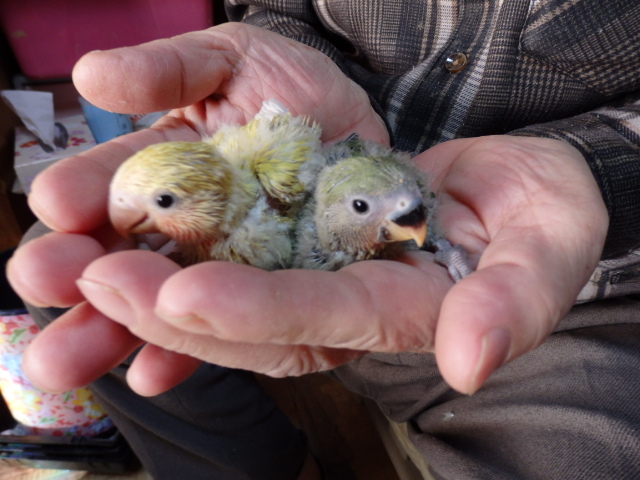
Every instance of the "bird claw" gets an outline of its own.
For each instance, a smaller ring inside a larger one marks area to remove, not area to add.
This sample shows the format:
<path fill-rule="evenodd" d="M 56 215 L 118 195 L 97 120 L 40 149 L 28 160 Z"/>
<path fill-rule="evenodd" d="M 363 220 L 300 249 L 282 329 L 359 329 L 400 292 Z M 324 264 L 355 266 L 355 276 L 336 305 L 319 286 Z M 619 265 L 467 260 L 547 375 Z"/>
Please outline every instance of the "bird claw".
<path fill-rule="evenodd" d="M 440 239 L 435 242 L 436 253 L 435 251 L 435 258 L 436 262 L 446 267 L 450 276 L 456 283 L 458 282 L 473 272 L 473 268 L 471 268 L 467 252 L 462 245 L 452 245 L 448 240 Z"/>

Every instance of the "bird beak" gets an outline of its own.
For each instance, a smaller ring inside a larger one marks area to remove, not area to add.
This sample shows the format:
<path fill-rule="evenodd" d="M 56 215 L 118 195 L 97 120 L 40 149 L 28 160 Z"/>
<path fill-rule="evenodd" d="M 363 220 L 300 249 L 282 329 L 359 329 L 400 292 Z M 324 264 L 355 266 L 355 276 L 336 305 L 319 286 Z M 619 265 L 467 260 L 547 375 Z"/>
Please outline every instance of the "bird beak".
<path fill-rule="evenodd" d="M 155 222 L 144 212 L 113 205 L 109 207 L 109 215 L 111 222 L 118 233 L 123 237 L 128 238 L 133 234 L 150 233 L 154 233 L 158 232 Z"/>
<path fill-rule="evenodd" d="M 395 212 L 386 219 L 383 223 L 384 236 L 386 242 L 399 242 L 403 241 L 414 240 L 418 247 L 422 247 L 426 241 L 428 229 L 424 207 L 421 201 L 415 201 L 406 208 Z"/>
<path fill-rule="evenodd" d="M 420 247 L 425 243 L 427 235 L 427 226 L 426 222 L 416 225 L 411 226 L 409 225 L 399 225 L 393 222 L 385 222 L 384 228 L 386 231 L 387 235 L 385 235 L 387 242 L 398 242 L 412 240 Z"/>

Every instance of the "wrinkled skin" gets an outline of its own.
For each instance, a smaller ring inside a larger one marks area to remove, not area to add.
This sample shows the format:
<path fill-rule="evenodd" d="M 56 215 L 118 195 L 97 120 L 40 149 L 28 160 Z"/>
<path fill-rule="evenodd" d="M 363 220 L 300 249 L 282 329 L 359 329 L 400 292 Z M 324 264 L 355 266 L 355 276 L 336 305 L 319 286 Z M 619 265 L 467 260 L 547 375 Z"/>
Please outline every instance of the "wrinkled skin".
<path fill-rule="evenodd" d="M 52 166 L 35 181 L 29 203 L 40 219 L 55 231 L 20 248 L 9 265 L 10 282 L 26 300 L 38 306 L 75 306 L 38 336 L 25 356 L 24 370 L 41 388 L 58 391 L 87 383 L 114 367 L 142 342 L 148 342 L 128 372 L 131 388 L 146 396 L 163 392 L 187 378 L 201 360 L 281 376 L 329 369 L 369 352 L 433 351 L 446 382 L 461 392 L 474 393 L 497 367 L 540 344 L 568 310 L 599 259 L 609 221 L 597 185 L 579 152 L 560 141 L 500 136 L 443 142 L 415 159 L 433 178 L 432 188 L 441 195 L 440 219 L 452 241 L 464 245 L 478 266 L 477 271 L 455 285 L 429 253 L 414 253 L 397 262 L 369 261 L 354 264 L 336 273 L 298 270 L 267 272 L 223 262 L 208 262 L 184 269 L 159 254 L 130 248 L 107 224 L 107 193 L 109 181 L 119 163 L 147 144 L 171 140 L 196 140 L 214 131 L 221 122 L 248 122 L 266 98 L 278 98 L 295 114 L 308 114 L 323 127 L 324 141 L 335 141 L 357 131 L 363 138 L 389 142 L 383 124 L 370 107 L 367 96 L 321 53 L 274 34 L 244 25 L 234 24 L 130 48 L 88 54 L 77 64 L 73 78 L 81 94 L 102 108 L 124 112 L 149 112 L 173 108 L 170 114 L 152 129 L 120 138 Z"/>

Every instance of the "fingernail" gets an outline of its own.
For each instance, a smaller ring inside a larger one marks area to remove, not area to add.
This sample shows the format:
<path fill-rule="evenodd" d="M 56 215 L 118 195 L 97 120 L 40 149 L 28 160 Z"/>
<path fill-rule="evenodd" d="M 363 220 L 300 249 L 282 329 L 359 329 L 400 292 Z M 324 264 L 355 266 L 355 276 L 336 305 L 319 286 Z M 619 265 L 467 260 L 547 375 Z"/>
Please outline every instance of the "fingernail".
<path fill-rule="evenodd" d="M 163 320 L 183 330 L 188 331 L 193 333 L 206 334 L 210 335 L 214 334 L 214 326 L 204 320 L 200 317 L 194 314 L 188 314 L 180 316 L 165 313 L 162 310 L 156 309 L 154 313 Z"/>
<path fill-rule="evenodd" d="M 202 320 L 195 315 L 191 314 L 187 314 L 182 316 L 178 316 L 166 313 L 160 309 L 156 309 L 154 313 L 160 318 L 168 322 L 178 324 L 188 324 L 192 322 L 199 322 Z"/>
<path fill-rule="evenodd" d="M 80 279 L 76 281 L 78 287 L 88 301 L 96 308 L 110 318 L 126 326 L 130 326 L 135 324 L 135 314 L 129 302 L 122 296 L 118 290 L 110 286 L 90 280 L 84 279 Z"/>
<path fill-rule="evenodd" d="M 490 375 L 494 371 L 505 363 L 509 357 L 511 348 L 511 338 L 509 333 L 505 330 L 501 328 L 495 328 L 486 333 L 482 339 L 481 350 L 480 357 L 474 374 L 471 379 L 467 393 L 472 394 L 476 392 Z"/>

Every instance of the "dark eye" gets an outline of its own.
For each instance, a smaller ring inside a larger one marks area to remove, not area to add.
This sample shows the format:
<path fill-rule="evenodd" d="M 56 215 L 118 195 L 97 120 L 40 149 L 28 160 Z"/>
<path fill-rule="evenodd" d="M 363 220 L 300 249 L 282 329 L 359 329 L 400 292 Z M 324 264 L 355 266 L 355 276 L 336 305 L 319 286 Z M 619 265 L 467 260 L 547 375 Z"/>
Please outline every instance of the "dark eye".
<path fill-rule="evenodd" d="M 160 207 L 164 209 L 170 208 L 175 203 L 175 199 L 173 195 L 167 194 L 161 194 L 163 195 L 158 195 L 156 198 L 156 204 Z"/>
<path fill-rule="evenodd" d="M 369 209 L 369 204 L 365 201 L 357 199 L 353 201 L 353 207 L 356 212 L 362 214 L 366 213 Z"/>

